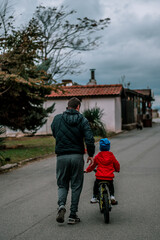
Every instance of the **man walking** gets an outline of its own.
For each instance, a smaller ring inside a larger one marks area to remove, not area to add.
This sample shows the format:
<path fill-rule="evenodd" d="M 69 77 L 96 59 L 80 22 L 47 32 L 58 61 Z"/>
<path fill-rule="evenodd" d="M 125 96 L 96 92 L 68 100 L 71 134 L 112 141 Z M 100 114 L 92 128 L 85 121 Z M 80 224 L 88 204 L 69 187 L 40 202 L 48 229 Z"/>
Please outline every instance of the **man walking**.
<path fill-rule="evenodd" d="M 87 148 L 88 156 L 87 162 L 93 163 L 93 156 L 95 151 L 94 138 L 87 119 L 83 115 L 79 113 L 81 103 L 78 98 L 72 97 L 68 102 L 68 106 L 66 111 L 61 114 L 56 115 L 51 125 L 52 133 L 56 140 L 55 152 L 57 155 L 57 162 L 56 171 L 58 190 L 58 202 L 59 208 L 56 220 L 60 223 L 64 223 L 64 216 L 66 211 L 65 207 L 69 188 L 69 184 L 71 183 L 71 200 L 70 213 L 68 221 L 68 224 L 74 224 L 81 221 L 76 214 L 78 210 L 78 205 L 81 192 L 83 184 L 84 170 L 84 161 L 83 157 L 84 151 L 84 140 Z"/>

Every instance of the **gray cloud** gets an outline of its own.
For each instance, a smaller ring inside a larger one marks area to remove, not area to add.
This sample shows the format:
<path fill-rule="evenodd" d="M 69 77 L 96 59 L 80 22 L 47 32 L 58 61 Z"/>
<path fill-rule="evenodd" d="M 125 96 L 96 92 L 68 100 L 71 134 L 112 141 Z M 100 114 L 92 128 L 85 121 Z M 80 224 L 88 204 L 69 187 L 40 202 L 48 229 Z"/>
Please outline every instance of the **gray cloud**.
<path fill-rule="evenodd" d="M 160 8 L 160 2 L 156 1 L 148 1 L 149 4 L 147 8 L 146 1 L 140 1 L 140 5 L 134 4 L 135 1 L 126 4 L 126 1 L 121 1 L 121 4 L 115 0 L 111 2 L 113 3 L 105 2 L 107 17 L 111 17 L 111 25 L 105 30 L 101 46 L 93 52 L 82 55 L 82 58 L 86 63 L 84 67 L 85 72 L 73 79 L 83 84 L 87 82 L 89 78 L 89 68 L 96 68 L 96 78 L 98 83 L 118 83 L 122 75 L 126 75 L 126 81 L 131 82 L 131 88 L 142 88 L 151 87 L 155 92 L 155 94 L 160 94 L 160 83 L 159 85 L 160 71 L 159 65 L 160 59 L 160 30 L 159 32 L 160 21 L 159 14 L 157 10 L 158 4 Z M 105 15 L 104 7 L 103 9 L 103 16 Z"/>
<path fill-rule="evenodd" d="M 86 84 L 90 77 L 90 68 L 96 68 L 96 79 L 99 84 L 106 84 L 119 83 L 121 76 L 126 75 L 126 81 L 131 82 L 131 88 L 144 88 L 149 87 L 153 89 L 155 93 L 160 95 L 160 69 L 159 65 L 160 61 L 160 33 L 159 29 L 160 23 L 160 15 L 159 11 L 160 7 L 160 0 L 141 0 L 137 1 L 133 0 L 111 0 L 113 1 L 105 0 L 89 0 L 85 1 L 79 0 L 34 0 L 20 0 L 22 1 L 15 0 L 16 4 L 15 9 L 17 14 L 24 13 L 18 18 L 19 22 L 23 22 L 32 15 L 33 11 L 37 5 L 41 3 L 47 6 L 57 6 L 62 4 L 66 5 L 71 9 L 75 9 L 77 12 L 73 19 L 74 20 L 78 17 L 84 17 L 86 16 L 97 20 L 101 18 L 110 17 L 111 19 L 111 23 L 108 28 L 101 32 L 102 37 L 100 45 L 97 49 L 91 52 L 87 52 L 80 54 L 81 59 L 84 63 L 82 73 L 78 76 L 65 76 L 81 84 Z"/>
<path fill-rule="evenodd" d="M 84 17 L 88 16 L 87 17 L 96 19 L 98 16 L 98 18 L 102 15 L 103 9 L 102 11 L 101 5 L 99 0 L 94 0 L 80 1 L 68 0 L 64 0 L 63 3 L 64 5 L 68 6 L 73 9 L 77 11 L 77 15 L 75 16 L 80 17 Z"/>

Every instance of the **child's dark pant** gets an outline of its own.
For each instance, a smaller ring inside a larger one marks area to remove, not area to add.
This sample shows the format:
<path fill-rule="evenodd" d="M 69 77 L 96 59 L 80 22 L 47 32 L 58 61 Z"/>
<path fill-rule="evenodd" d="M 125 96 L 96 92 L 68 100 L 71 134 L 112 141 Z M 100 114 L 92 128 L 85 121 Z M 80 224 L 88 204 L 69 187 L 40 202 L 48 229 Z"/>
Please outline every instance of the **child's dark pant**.
<path fill-rule="evenodd" d="M 99 181 L 100 182 L 104 181 L 102 180 L 96 179 L 94 183 L 93 190 L 93 195 L 95 198 L 98 194 Z M 113 180 L 107 180 L 109 183 L 109 187 L 110 195 L 113 195 L 114 197 L 114 187 Z"/>

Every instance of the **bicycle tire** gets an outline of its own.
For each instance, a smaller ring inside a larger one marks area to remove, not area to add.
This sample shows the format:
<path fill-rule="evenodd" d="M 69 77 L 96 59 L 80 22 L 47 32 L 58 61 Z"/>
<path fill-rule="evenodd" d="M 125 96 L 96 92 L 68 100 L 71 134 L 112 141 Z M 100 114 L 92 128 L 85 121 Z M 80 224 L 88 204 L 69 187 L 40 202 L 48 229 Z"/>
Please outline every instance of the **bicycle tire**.
<path fill-rule="evenodd" d="M 104 220 L 105 223 L 109 223 L 110 218 L 109 217 L 109 202 L 108 195 L 109 194 L 105 193 L 103 195 L 103 202 L 104 206 L 103 206 Z"/>
<path fill-rule="evenodd" d="M 103 203 L 101 199 L 99 201 L 99 205 L 100 213 L 103 213 L 103 206 L 102 205 Z"/>
<path fill-rule="evenodd" d="M 100 213 L 103 213 L 103 198 L 102 200 L 103 197 L 101 195 L 102 191 L 102 187 L 100 184 L 99 188 L 98 197 L 99 203 L 99 207 Z"/>

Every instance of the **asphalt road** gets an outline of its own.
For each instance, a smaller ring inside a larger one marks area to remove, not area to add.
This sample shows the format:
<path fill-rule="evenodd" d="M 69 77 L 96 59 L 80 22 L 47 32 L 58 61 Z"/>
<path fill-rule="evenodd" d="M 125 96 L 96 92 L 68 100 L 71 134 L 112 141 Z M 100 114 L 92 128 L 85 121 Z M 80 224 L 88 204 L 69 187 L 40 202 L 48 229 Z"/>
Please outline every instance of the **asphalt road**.
<path fill-rule="evenodd" d="M 110 224 L 104 224 L 103 215 L 99 212 L 99 208 L 98 204 L 90 204 L 90 199 L 92 196 L 92 187 L 94 180 L 94 173 L 85 174 L 84 185 L 80 201 L 78 214 L 81 219 L 79 224 L 71 226 L 66 223 L 62 224 L 58 224 L 55 220 L 57 211 L 57 193 L 55 169 L 56 163 L 55 157 L 30 163 L 18 169 L 0 175 L 0 240 L 61 240 L 88 240 L 107 239 L 118 240 L 156 240 L 160 239 L 160 124 L 153 124 L 153 128 L 145 128 L 142 130 L 134 130 L 120 134 L 111 139 L 111 149 L 121 164 L 121 170 L 119 174 L 117 173 L 115 179 L 115 195 L 120 205 L 112 207 Z M 69 209 L 70 193 L 69 195 L 66 216 L 66 221 L 69 214 Z"/>

